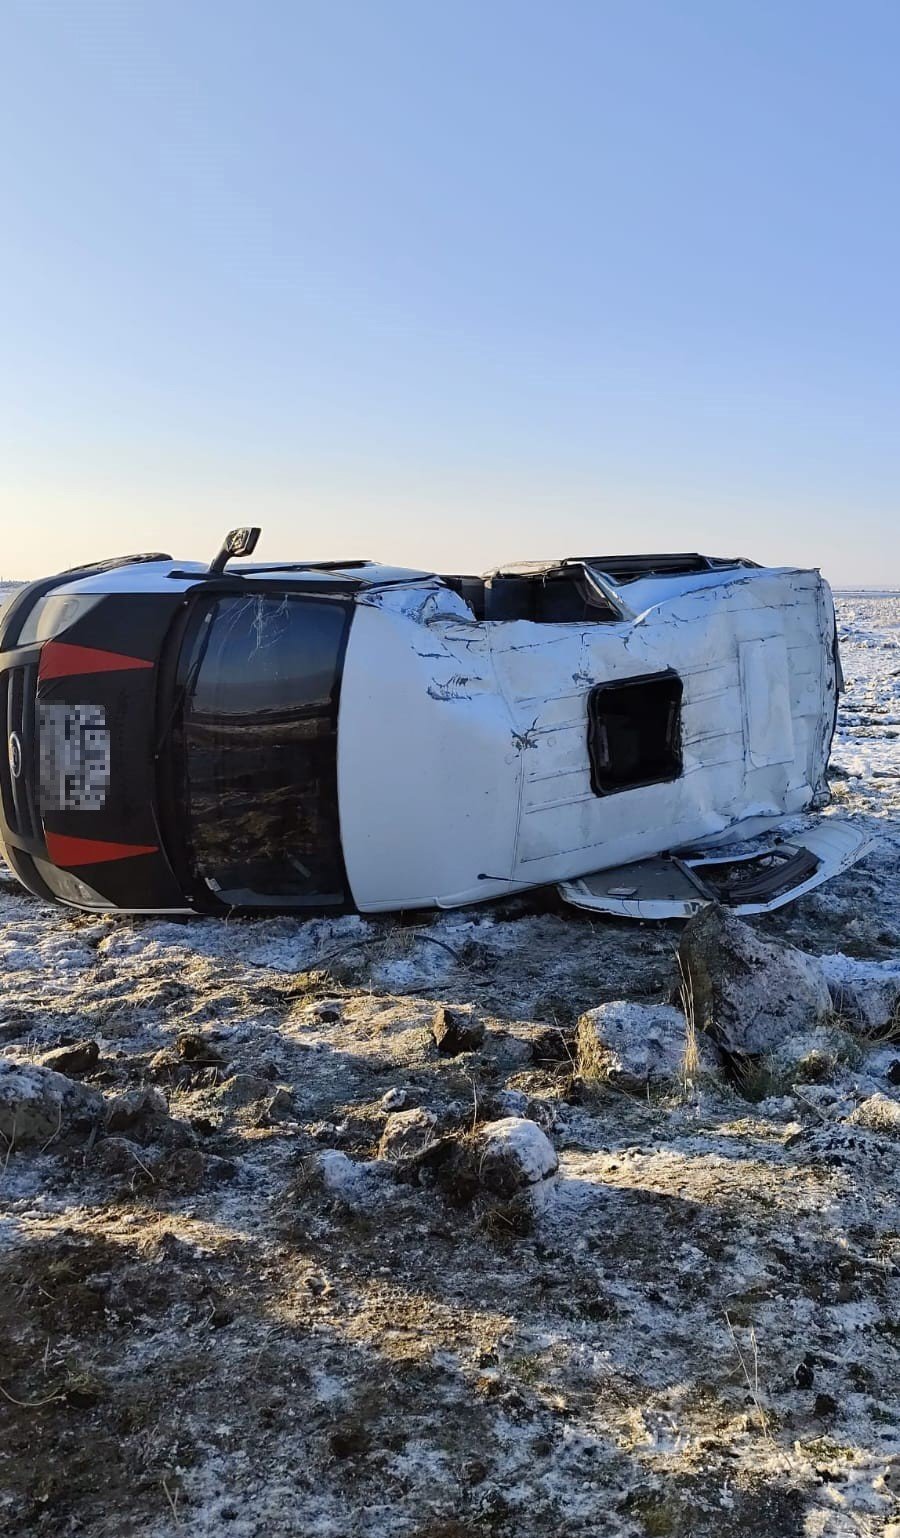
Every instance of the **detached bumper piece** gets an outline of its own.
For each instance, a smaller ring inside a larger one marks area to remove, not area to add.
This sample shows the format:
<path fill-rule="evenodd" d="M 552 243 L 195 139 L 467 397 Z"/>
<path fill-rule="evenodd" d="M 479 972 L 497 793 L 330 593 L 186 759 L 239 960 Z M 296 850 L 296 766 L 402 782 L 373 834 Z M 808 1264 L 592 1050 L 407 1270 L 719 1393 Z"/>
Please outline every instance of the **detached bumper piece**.
<path fill-rule="evenodd" d="M 850 822 L 831 817 L 788 839 L 755 840 L 752 846 L 742 845 L 739 852 L 685 850 L 609 870 L 560 884 L 559 893 L 569 904 L 589 911 L 634 919 L 687 919 L 712 901 L 729 907 L 737 914 L 748 916 L 778 909 L 851 867 L 871 850 L 875 840 Z"/>

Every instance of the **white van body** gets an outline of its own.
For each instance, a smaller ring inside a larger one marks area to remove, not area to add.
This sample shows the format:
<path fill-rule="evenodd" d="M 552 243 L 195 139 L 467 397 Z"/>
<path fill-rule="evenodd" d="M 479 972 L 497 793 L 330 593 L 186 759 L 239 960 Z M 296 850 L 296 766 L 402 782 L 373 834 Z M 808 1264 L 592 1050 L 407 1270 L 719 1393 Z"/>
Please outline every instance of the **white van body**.
<path fill-rule="evenodd" d="M 554 883 L 578 907 L 638 917 L 681 917 L 714 898 L 749 913 L 778 906 L 858 860 L 869 844 L 853 826 L 833 818 L 796 822 L 828 803 L 826 772 L 841 683 L 832 594 L 819 572 L 695 556 L 580 558 L 503 569 L 483 578 L 445 576 L 358 562 L 200 566 L 147 555 L 49 579 L 25 593 L 0 653 L 8 678 L 37 677 L 39 697 L 53 693 L 59 671 L 86 673 L 58 708 L 81 717 L 101 688 L 90 667 L 116 665 L 113 715 L 125 718 L 140 687 L 156 694 L 154 734 L 178 715 L 179 624 L 225 589 L 265 642 L 265 627 L 285 600 L 341 607 L 345 636 L 333 685 L 330 816 L 344 881 L 343 905 L 366 912 L 471 904 Z M 11 862 L 33 890 L 81 905 L 139 911 L 225 911 L 233 901 L 199 865 L 186 872 L 177 816 L 166 821 L 152 788 L 163 762 L 157 741 L 153 766 L 121 735 L 110 756 L 108 810 L 67 812 L 25 837 L 10 821 L 26 780 L 3 779 L 4 835 Z M 734 846 L 776 831 L 794 818 L 791 840 L 763 846 L 761 867 L 741 869 Z M 126 836 L 103 831 L 119 790 L 140 833 L 115 846 L 89 840 Z M 77 666 L 58 659 L 89 654 L 83 640 L 136 654 Z M 42 639 L 47 614 L 62 615 L 71 597 L 75 628 Z M 261 659 L 253 642 L 253 667 L 269 678 L 276 663 Z M 132 609 L 145 627 L 129 638 Z M 119 633 L 105 642 L 106 614 Z M 11 753 L 22 733 L 10 729 Z"/>
<path fill-rule="evenodd" d="M 835 716 L 838 683 L 831 590 L 816 571 L 753 568 L 633 581 L 616 592 L 620 620 L 576 625 L 475 619 L 464 600 L 433 578 L 361 593 L 347 649 L 339 719 L 338 756 L 341 833 L 350 886 L 361 911 L 470 903 L 635 862 L 662 851 L 754 836 L 827 801 L 826 769 Z M 682 680 L 682 774 L 676 779 L 599 796 L 592 791 L 587 729 L 589 696 L 596 685 L 671 670 Z"/>

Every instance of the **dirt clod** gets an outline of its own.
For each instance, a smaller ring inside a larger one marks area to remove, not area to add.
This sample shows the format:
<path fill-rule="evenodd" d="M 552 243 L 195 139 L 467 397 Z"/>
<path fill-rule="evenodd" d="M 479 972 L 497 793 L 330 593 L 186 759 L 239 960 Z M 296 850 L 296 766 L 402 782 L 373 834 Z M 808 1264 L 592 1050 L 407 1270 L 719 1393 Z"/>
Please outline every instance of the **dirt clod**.
<path fill-rule="evenodd" d="M 88 1133 L 102 1115 L 103 1099 L 100 1093 L 44 1066 L 16 1061 L 0 1057 L 0 1136 L 10 1149 L 45 1143 L 54 1138 Z"/>
<path fill-rule="evenodd" d="M 223 1067 L 227 1060 L 208 1034 L 193 1032 L 184 1032 L 177 1037 L 176 1044 L 177 1053 L 184 1062 L 199 1067 Z"/>
<path fill-rule="evenodd" d="M 525 1118 L 508 1117 L 499 1121 L 487 1123 L 479 1130 L 475 1155 L 479 1179 L 485 1188 L 502 1196 L 511 1196 L 527 1187 L 532 1187 L 552 1176 L 558 1168 L 558 1159 L 552 1143 L 536 1123 Z"/>
<path fill-rule="evenodd" d="M 99 1044 L 94 1040 L 89 1039 L 56 1048 L 41 1055 L 38 1062 L 42 1066 L 70 1076 L 77 1076 L 91 1072 L 96 1068 L 99 1058 Z"/>
<path fill-rule="evenodd" d="M 555 1026 L 546 1026 L 536 1031 L 532 1038 L 531 1047 L 532 1057 L 535 1063 L 570 1062 L 574 1061 L 574 1033 L 570 1030 Z"/>
<path fill-rule="evenodd" d="M 432 1036 L 439 1052 L 449 1057 L 476 1050 L 483 1044 L 485 1033 L 484 1024 L 471 1014 L 442 1005 L 435 1010 L 432 1026 Z"/>
<path fill-rule="evenodd" d="M 435 1139 L 436 1116 L 422 1107 L 393 1112 L 387 1119 L 379 1145 L 379 1157 L 389 1159 L 401 1158 L 421 1152 Z"/>

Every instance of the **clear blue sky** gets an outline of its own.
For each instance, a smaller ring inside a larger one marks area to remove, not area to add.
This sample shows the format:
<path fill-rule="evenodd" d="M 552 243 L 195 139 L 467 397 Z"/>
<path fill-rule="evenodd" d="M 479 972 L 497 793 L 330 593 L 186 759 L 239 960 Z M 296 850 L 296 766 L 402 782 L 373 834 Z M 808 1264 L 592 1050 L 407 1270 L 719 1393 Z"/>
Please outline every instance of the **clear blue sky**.
<path fill-rule="evenodd" d="M 233 523 L 263 522 L 262 556 L 355 556 L 468 570 L 546 554 L 685 547 L 822 566 L 835 583 L 900 583 L 900 5 L 879 0 L 263 0 L 2 0 L 0 21 L 0 574 L 25 576 L 103 554 L 150 547 L 205 557 Z"/>

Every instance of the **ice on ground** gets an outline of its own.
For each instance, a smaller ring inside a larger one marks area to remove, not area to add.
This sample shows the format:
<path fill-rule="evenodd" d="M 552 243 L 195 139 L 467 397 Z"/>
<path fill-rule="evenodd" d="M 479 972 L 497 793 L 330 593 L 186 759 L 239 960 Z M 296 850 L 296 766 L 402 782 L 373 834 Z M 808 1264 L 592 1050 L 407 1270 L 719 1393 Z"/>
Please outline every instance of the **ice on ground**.
<path fill-rule="evenodd" d="M 900 594 L 869 595 L 851 594 L 837 597 L 838 634 L 846 691 L 842 701 L 833 755 L 834 767 L 859 783 L 855 788 L 870 805 L 882 808 L 885 800 L 895 807 L 900 796 L 900 602 Z"/>
<path fill-rule="evenodd" d="M 310 1162 L 304 1172 L 305 1178 L 320 1186 L 322 1190 L 330 1196 L 336 1197 L 352 1206 L 370 1206 L 379 1195 L 383 1196 L 389 1188 L 380 1178 L 380 1168 L 375 1162 L 359 1161 L 353 1159 L 338 1149 L 325 1149 Z"/>

